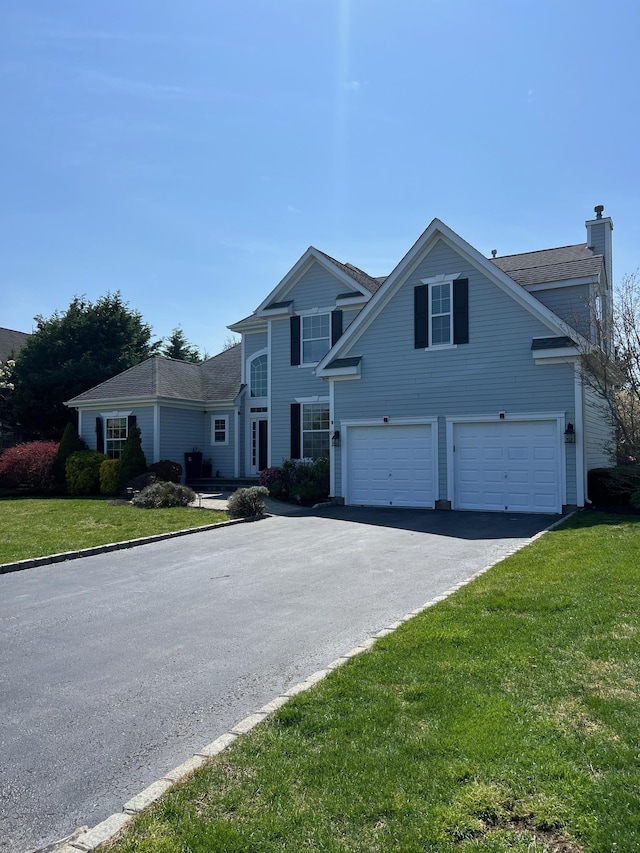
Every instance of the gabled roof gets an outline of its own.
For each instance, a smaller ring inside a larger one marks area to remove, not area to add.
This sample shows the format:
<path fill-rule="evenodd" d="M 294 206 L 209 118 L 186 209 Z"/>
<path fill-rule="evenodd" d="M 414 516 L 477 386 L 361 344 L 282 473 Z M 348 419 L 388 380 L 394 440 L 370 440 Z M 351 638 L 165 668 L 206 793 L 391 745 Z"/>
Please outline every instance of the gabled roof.
<path fill-rule="evenodd" d="M 604 257 L 595 253 L 586 243 L 494 258 L 489 260 L 522 286 L 594 276 L 597 276 L 603 267 Z"/>
<path fill-rule="evenodd" d="M 13 356 L 17 355 L 30 336 L 29 334 L 23 332 L 0 327 L 0 361 L 4 362 Z"/>
<path fill-rule="evenodd" d="M 290 308 L 291 302 L 284 299 L 293 287 L 299 278 L 308 268 L 313 261 L 317 262 L 344 284 L 352 288 L 354 295 L 360 294 L 367 299 L 379 289 L 385 278 L 372 278 L 367 273 L 351 264 L 338 261 L 322 251 L 310 246 L 292 268 L 262 302 L 253 314 L 227 326 L 230 330 L 238 332 L 246 332 L 257 331 L 264 326 L 265 319 L 261 312 L 270 312 L 279 307 Z"/>
<path fill-rule="evenodd" d="M 472 246 L 436 217 L 409 250 L 342 336 L 319 363 L 316 369 L 316 374 L 322 376 L 325 369 L 329 369 L 330 364 L 349 355 L 352 347 L 388 302 L 403 283 L 405 276 L 421 258 L 428 253 L 437 240 L 442 240 L 467 261 L 473 265 L 504 291 L 512 297 L 556 335 L 567 335 L 572 330 L 555 314 L 521 286 L 497 265 L 485 257 Z"/>
<path fill-rule="evenodd" d="M 72 406 L 100 402 L 116 402 L 130 400 L 152 400 L 159 399 L 197 402 L 234 400 L 241 389 L 241 347 L 239 344 L 200 364 L 158 356 L 154 356 L 83 393 L 68 401 L 66 405 Z"/>

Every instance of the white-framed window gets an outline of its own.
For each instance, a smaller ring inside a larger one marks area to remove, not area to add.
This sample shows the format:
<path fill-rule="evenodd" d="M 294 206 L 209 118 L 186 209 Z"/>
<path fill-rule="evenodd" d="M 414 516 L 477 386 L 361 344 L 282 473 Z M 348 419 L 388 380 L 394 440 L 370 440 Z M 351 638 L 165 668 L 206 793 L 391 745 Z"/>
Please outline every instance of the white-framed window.
<path fill-rule="evenodd" d="M 319 402 L 301 404 L 302 428 L 302 457 L 314 459 L 329 456 L 330 434 L 329 402 Z"/>
<path fill-rule="evenodd" d="M 229 445 L 229 415 L 217 415 L 213 414 L 211 420 L 211 443 L 214 445 Z"/>
<path fill-rule="evenodd" d="M 429 308 L 430 328 L 429 341 L 431 346 L 452 345 L 453 339 L 452 281 L 441 283 L 431 284 L 429 288 Z"/>
<path fill-rule="evenodd" d="M 268 357 L 265 353 L 253 359 L 250 364 L 250 397 L 267 397 L 268 393 Z"/>
<path fill-rule="evenodd" d="M 112 459 L 119 459 L 121 455 L 123 446 L 128 436 L 128 417 L 124 416 L 116 417 L 105 417 L 105 451 L 107 456 Z"/>
<path fill-rule="evenodd" d="M 301 315 L 301 364 L 314 364 L 320 361 L 330 349 L 331 343 L 331 315 L 327 313 L 319 314 Z"/>

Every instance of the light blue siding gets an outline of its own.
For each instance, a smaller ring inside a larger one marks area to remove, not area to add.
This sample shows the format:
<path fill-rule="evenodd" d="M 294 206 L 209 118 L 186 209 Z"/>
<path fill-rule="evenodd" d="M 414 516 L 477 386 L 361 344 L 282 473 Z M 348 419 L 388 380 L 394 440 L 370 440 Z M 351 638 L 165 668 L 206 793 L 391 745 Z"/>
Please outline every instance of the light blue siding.
<path fill-rule="evenodd" d="M 202 411 L 161 406 L 159 414 L 160 426 L 160 459 L 167 459 L 179 463 L 184 468 L 184 454 L 197 448 L 203 451 L 203 457 L 207 456 L 204 444 L 204 422 L 205 416 Z"/>
<path fill-rule="evenodd" d="M 531 351 L 531 338 L 550 334 L 549 329 L 444 243 L 440 240 L 413 271 L 397 293 L 345 355 L 362 356 L 362 377 L 357 380 L 335 382 L 335 428 L 339 429 L 341 421 L 361 418 L 438 417 L 439 499 L 447 498 L 446 416 L 495 415 L 502 411 L 510 414 L 565 413 L 567 420 L 574 421 L 574 373 L 571 364 L 535 365 Z M 421 280 L 443 273 L 458 273 L 469 280 L 469 343 L 451 348 L 414 349 L 414 288 Z M 575 447 L 567 445 L 567 503 L 576 503 Z M 341 494 L 340 454 L 336 454 L 336 493 Z"/>
<path fill-rule="evenodd" d="M 209 412 L 205 415 L 205 440 L 203 448 L 203 456 L 205 460 L 210 458 L 212 462 L 213 474 L 215 476 L 219 471 L 221 476 L 226 478 L 233 477 L 235 473 L 235 444 L 237 437 L 237 417 L 233 409 L 226 409 Z M 226 417 L 228 424 L 228 445 L 214 444 L 212 430 L 213 419 Z"/>
<path fill-rule="evenodd" d="M 540 291 L 536 291 L 532 295 L 570 325 L 587 337 L 590 333 L 590 327 L 592 304 L 590 285 L 574 286 Z"/>
<path fill-rule="evenodd" d="M 271 465 L 277 466 L 290 457 L 290 405 L 298 398 L 305 398 L 315 396 L 329 396 L 329 386 L 327 382 L 316 377 L 311 367 L 290 366 L 290 329 L 289 320 L 272 320 L 271 333 L 271 404 L 270 417 L 271 439 Z"/>
<path fill-rule="evenodd" d="M 586 467 L 587 471 L 599 467 L 608 467 L 615 464 L 615 431 L 610 413 L 606 404 L 599 396 L 594 389 L 584 386 L 584 436 Z"/>
<path fill-rule="evenodd" d="M 342 282 L 318 263 L 314 261 L 287 295 L 287 299 L 293 300 L 293 312 L 307 311 L 316 308 L 330 308 L 335 307 L 335 301 L 338 294 L 345 293 L 349 288 Z M 359 294 L 359 292 L 354 287 L 354 294 Z"/>
<path fill-rule="evenodd" d="M 289 317 L 271 320 L 271 406 L 270 411 L 271 453 L 270 464 L 277 466 L 290 457 L 290 405 L 298 399 L 319 396 L 329 398 L 329 384 L 315 376 L 313 368 L 290 365 L 290 322 Z M 294 312 L 306 311 L 316 308 L 334 309 L 337 294 L 345 293 L 345 285 L 315 261 L 301 277 L 286 297 L 293 300 Z M 360 310 L 344 308 L 343 313 L 343 331 L 351 323 Z"/>
<path fill-rule="evenodd" d="M 245 334 L 244 337 L 244 350 L 245 360 L 255 353 L 267 348 L 268 336 L 266 331 L 264 332 Z"/>

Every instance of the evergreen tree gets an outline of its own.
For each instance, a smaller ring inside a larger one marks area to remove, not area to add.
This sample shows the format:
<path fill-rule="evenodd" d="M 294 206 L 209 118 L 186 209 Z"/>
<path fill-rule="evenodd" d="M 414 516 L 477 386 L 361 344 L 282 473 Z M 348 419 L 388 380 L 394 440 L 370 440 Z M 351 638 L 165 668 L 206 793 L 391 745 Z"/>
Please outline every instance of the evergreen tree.
<path fill-rule="evenodd" d="M 65 468 L 66 462 L 70 455 L 79 450 L 83 450 L 87 449 L 85 442 L 80 438 L 75 427 L 72 423 L 68 423 L 61 438 L 54 462 L 53 471 L 55 486 L 58 491 L 65 491 L 66 487 L 66 479 Z"/>
<path fill-rule="evenodd" d="M 14 424 L 24 438 L 58 438 L 69 420 L 70 412 L 64 405 L 65 401 L 137 364 L 156 352 L 158 344 L 151 342 L 151 327 L 122 300 L 121 293 L 107 294 L 93 303 L 83 297 L 75 296 L 65 313 L 56 312 L 50 318 L 36 317 L 37 328 L 21 350 L 13 374 L 12 415 Z"/>
<path fill-rule="evenodd" d="M 164 356 L 175 359 L 198 363 L 202 360 L 198 348 L 190 344 L 181 328 L 178 327 L 173 330 L 171 335 L 166 338 L 166 342 L 160 353 Z"/>
<path fill-rule="evenodd" d="M 120 491 L 124 491 L 129 481 L 143 473 L 147 470 L 147 465 L 146 458 L 142 449 L 141 440 L 141 431 L 137 424 L 132 424 L 129 429 L 129 434 L 122 448 L 122 452 L 119 460 L 118 479 Z"/>

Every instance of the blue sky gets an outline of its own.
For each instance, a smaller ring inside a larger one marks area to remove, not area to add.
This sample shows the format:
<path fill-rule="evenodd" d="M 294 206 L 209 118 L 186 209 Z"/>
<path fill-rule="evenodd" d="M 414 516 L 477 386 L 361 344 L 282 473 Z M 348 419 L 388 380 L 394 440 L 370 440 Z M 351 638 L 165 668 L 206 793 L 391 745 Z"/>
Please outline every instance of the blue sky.
<path fill-rule="evenodd" d="M 93 299 L 118 289 L 161 338 L 179 324 L 191 342 L 214 355 L 229 334 L 225 326 L 250 313 L 311 244 L 374 275 L 387 274 L 436 215 L 487 256 L 493 248 L 505 254 L 585 241 L 584 222 L 600 202 L 614 221 L 614 266 L 617 279 L 640 266 L 640 188 L 638 180 L 640 93 L 637 53 L 640 6 L 635 0 L 441 0 L 183 0 L 111 0 L 107 2 L 3 0 L 0 10 L 0 101 L 2 108 L 0 203 L 0 325 L 30 332 L 34 316 L 65 309 L 76 293 Z"/>

